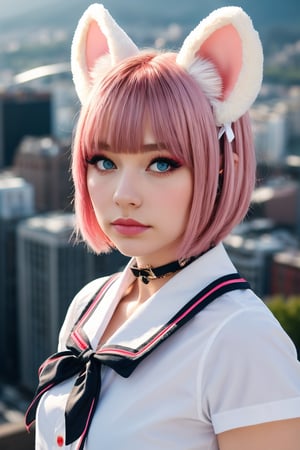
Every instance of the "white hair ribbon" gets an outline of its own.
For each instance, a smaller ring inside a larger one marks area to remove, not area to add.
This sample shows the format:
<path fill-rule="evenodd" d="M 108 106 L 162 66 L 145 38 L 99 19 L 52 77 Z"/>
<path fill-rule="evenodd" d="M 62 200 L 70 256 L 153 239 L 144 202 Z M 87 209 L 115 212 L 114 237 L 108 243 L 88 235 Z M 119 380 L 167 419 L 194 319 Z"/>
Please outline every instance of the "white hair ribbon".
<path fill-rule="evenodd" d="M 221 139 L 222 135 L 223 137 L 224 132 L 227 138 L 230 143 L 234 140 L 235 136 L 232 129 L 231 124 L 232 123 L 225 123 L 220 129 L 218 135 L 218 139 Z"/>

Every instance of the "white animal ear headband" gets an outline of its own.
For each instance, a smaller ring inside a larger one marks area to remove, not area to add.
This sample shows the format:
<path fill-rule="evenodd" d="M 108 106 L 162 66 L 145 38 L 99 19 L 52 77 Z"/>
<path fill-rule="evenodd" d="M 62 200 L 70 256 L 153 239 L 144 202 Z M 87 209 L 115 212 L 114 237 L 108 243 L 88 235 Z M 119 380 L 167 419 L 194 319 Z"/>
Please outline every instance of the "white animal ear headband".
<path fill-rule="evenodd" d="M 228 6 L 216 10 L 200 22 L 198 26 L 187 36 L 177 56 L 176 62 L 195 78 L 208 98 L 213 108 L 216 125 L 221 127 L 219 137 L 225 132 L 230 141 L 234 138 L 230 125 L 245 113 L 251 106 L 255 100 L 261 87 L 263 68 L 263 55 L 261 43 L 258 34 L 253 27 L 251 19 L 240 7 Z M 71 54 L 71 67 L 76 90 L 82 105 L 86 100 L 96 78 L 103 77 L 108 70 L 126 58 L 139 54 L 140 50 L 113 19 L 102 4 L 91 4 L 84 13 L 79 22 L 73 38 Z"/>

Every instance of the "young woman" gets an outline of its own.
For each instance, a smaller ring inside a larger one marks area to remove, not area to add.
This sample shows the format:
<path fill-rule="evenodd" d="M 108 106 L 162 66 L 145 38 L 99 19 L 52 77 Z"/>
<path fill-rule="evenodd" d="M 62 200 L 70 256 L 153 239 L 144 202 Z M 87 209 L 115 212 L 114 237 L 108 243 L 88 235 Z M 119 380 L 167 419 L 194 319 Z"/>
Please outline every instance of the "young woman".
<path fill-rule="evenodd" d="M 257 298 L 233 266 L 222 245 L 222 240 L 247 213 L 255 181 L 255 159 L 248 110 L 258 94 L 262 75 L 262 52 L 260 42 L 249 17 L 238 7 L 227 7 L 214 11 L 191 32 L 178 53 L 140 51 L 100 4 L 88 8 L 78 25 L 72 46 L 72 66 L 75 85 L 82 103 L 82 109 L 75 135 L 72 167 L 75 186 L 75 206 L 79 232 L 92 249 L 99 253 L 115 248 L 132 258 L 123 272 L 104 279 L 97 279 L 82 289 L 72 303 L 60 334 L 58 353 L 47 359 L 41 368 L 39 388 L 26 416 L 28 427 L 36 419 L 36 449 L 42 450 L 60 447 L 71 449 L 190 450 L 300 450 L 300 367 L 293 344 L 263 302 Z"/>

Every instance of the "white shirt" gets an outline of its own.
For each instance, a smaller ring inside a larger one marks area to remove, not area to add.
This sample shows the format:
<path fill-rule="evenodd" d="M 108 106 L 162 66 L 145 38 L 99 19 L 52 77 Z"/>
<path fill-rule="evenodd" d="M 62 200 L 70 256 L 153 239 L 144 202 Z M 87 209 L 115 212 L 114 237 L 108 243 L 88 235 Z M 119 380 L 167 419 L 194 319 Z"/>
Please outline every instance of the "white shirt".
<path fill-rule="evenodd" d="M 239 427 L 277 420 L 300 417 L 300 364 L 297 360 L 295 347 L 264 303 L 250 290 L 228 292 L 214 301 L 156 349 L 140 364 L 129 378 L 122 377 L 109 368 L 103 366 L 101 394 L 86 442 L 86 450 L 116 450 L 121 448 L 131 450 L 218 450 L 216 434 Z M 106 344 L 121 345 L 134 348 L 161 327 L 193 296 L 216 278 L 236 271 L 228 257 L 222 245 L 218 245 L 178 273 L 140 307 L 135 312 L 109 339 Z M 38 407 L 36 426 L 36 449 L 41 450 L 62 448 L 75 450 L 76 443 L 64 446 L 64 410 L 68 395 L 74 383 L 74 379 L 70 379 L 53 388 L 43 396 Z M 84 326 L 84 330 L 95 348 L 123 293 L 134 279 L 128 266 L 108 291 Z M 78 293 L 70 307 L 60 334 L 59 351 L 63 350 L 72 325 L 86 304 L 103 283 L 104 279 L 98 279 L 89 284 Z"/>

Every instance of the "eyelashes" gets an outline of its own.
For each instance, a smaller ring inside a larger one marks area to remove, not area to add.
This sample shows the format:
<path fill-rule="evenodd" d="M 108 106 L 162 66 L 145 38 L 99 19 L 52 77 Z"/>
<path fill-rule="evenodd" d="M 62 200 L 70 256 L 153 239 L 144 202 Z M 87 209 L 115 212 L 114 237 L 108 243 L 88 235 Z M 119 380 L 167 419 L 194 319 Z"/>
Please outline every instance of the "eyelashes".
<path fill-rule="evenodd" d="M 181 167 L 182 163 L 175 159 L 167 157 L 160 156 L 152 159 L 147 165 L 146 170 L 152 172 L 156 174 L 161 174 L 168 173 Z M 108 171 L 112 170 L 117 169 L 117 166 L 111 159 L 104 155 L 98 154 L 99 155 L 94 155 L 90 158 L 86 158 L 86 163 L 95 166 L 102 172 Z"/>
<path fill-rule="evenodd" d="M 93 165 L 98 167 L 99 169 L 104 171 L 107 170 L 111 170 L 117 167 L 115 165 L 113 162 L 113 161 L 108 158 L 101 155 L 95 155 L 90 158 L 91 159 L 87 158 L 86 159 L 87 164 Z"/>
<path fill-rule="evenodd" d="M 98 155 L 94 155 L 90 158 L 86 157 L 85 160 L 87 164 L 94 165 L 98 163 L 101 159 L 104 159 L 104 156 Z"/>
<path fill-rule="evenodd" d="M 157 158 L 153 159 L 149 166 L 149 168 L 155 172 L 160 173 L 170 172 L 171 171 L 180 167 L 182 167 L 181 166 L 180 162 L 174 159 L 170 158 L 162 157 Z"/>

